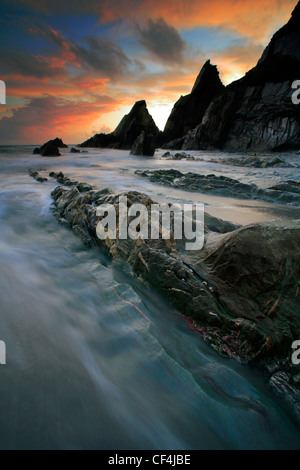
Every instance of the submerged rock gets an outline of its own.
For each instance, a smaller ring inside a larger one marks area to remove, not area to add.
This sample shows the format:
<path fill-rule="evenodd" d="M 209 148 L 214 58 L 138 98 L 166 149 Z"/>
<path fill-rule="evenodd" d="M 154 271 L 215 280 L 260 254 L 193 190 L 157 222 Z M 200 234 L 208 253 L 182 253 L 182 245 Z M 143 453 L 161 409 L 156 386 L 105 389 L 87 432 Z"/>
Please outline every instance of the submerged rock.
<path fill-rule="evenodd" d="M 233 166 L 245 167 L 262 168 L 293 168 L 292 164 L 285 163 L 281 158 L 275 157 L 277 158 L 266 156 L 250 156 L 242 158 L 237 156 L 235 157 L 218 159 L 217 162 L 223 164 Z M 215 163 L 215 161 L 212 162 Z"/>
<path fill-rule="evenodd" d="M 39 171 L 34 170 L 30 169 L 31 170 L 28 170 L 29 175 L 37 181 L 41 183 L 47 182 L 48 180 L 47 178 L 40 176 Z"/>
<path fill-rule="evenodd" d="M 191 191 L 196 191 L 229 197 L 233 197 L 243 199 L 259 199 L 289 203 L 300 204 L 300 198 L 298 188 L 294 189 L 292 185 L 283 185 L 266 189 L 259 189 L 256 185 L 243 183 L 231 178 L 223 176 L 217 176 L 213 174 L 205 175 L 190 172 L 185 174 L 177 170 L 163 170 L 136 170 L 134 174 L 148 178 L 153 182 L 162 184 L 176 188 Z"/>
<path fill-rule="evenodd" d="M 294 185 L 287 181 L 287 182 L 280 183 L 269 188 L 271 190 L 289 192 L 293 193 L 300 194 L 300 185 Z"/>
<path fill-rule="evenodd" d="M 48 174 L 50 175 L 49 176 L 56 179 L 58 183 L 63 184 L 61 185 L 72 187 L 76 187 L 79 192 L 83 193 L 88 191 L 92 191 L 94 189 L 93 186 L 87 183 L 79 182 L 75 180 L 71 179 L 67 177 L 61 172 L 58 173 L 52 172 Z"/>

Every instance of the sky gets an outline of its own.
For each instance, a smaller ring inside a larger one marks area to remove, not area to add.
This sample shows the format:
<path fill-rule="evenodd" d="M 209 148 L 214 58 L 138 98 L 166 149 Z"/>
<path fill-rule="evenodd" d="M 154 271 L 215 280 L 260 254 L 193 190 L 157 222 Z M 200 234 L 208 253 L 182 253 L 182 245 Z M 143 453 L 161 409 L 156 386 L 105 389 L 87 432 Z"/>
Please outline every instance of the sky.
<path fill-rule="evenodd" d="M 136 101 L 145 99 L 150 113 L 162 131 L 174 104 L 181 96 L 189 93 L 202 66 L 208 59 L 217 66 L 222 80 L 225 85 L 241 77 L 256 64 L 273 34 L 289 20 L 298 0 L 72 0 L 0 0 L 1 13 L 0 24 L 0 79 L 6 83 L 6 105 L 0 103 L 0 144 L 27 144 L 38 145 L 58 136 L 69 144 L 79 144 L 96 133 L 113 131 L 123 116 L 128 113 Z"/>

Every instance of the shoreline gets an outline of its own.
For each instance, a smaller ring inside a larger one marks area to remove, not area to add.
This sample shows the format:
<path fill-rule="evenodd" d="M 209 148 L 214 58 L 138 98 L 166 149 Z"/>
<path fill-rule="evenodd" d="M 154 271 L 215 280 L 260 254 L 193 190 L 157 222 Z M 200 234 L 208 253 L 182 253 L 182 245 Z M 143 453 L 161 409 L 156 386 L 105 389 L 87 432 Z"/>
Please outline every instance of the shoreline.
<path fill-rule="evenodd" d="M 175 240 L 138 241 L 100 241 L 96 235 L 96 206 L 105 203 L 115 204 L 119 195 L 111 192 L 108 188 L 96 190 L 91 185 L 70 180 L 61 173 L 50 172 L 50 177 L 69 189 L 59 186 L 52 192 L 54 214 L 58 221 L 72 230 L 88 246 L 98 246 L 103 249 L 115 260 L 125 260 L 135 274 L 145 279 L 185 316 L 191 319 L 194 327 L 209 344 L 221 355 L 234 358 L 243 363 L 256 364 L 267 372 L 271 386 L 291 404 L 300 420 L 300 384 L 298 370 L 291 362 L 291 345 L 300 328 L 295 318 L 295 312 L 299 306 L 300 297 L 295 295 L 297 287 L 296 275 L 300 280 L 299 265 L 300 227 L 296 222 L 284 223 L 276 222 L 239 227 L 209 216 L 205 219 L 206 243 L 202 252 L 186 253 Z M 148 207 L 154 202 L 145 194 L 134 191 L 126 193 L 130 203 L 139 202 Z M 282 265 L 286 256 L 280 249 L 283 244 L 288 248 L 289 274 L 282 276 Z M 244 281 L 239 286 L 240 270 L 249 270 Z M 257 263 L 267 263 L 261 273 L 257 267 Z M 287 334 L 286 323 L 291 325 L 293 333 Z M 36 172 L 30 175 L 39 180 L 40 174 Z M 225 277 L 223 271 L 224 261 L 227 265 Z M 257 276 L 264 285 L 260 288 Z M 268 269 L 273 274 L 269 280 Z M 240 269 L 234 269 L 237 261 Z M 237 252 L 232 247 L 240 246 Z M 248 260 L 254 257 L 254 263 Z M 274 254 L 279 258 L 274 261 Z"/>

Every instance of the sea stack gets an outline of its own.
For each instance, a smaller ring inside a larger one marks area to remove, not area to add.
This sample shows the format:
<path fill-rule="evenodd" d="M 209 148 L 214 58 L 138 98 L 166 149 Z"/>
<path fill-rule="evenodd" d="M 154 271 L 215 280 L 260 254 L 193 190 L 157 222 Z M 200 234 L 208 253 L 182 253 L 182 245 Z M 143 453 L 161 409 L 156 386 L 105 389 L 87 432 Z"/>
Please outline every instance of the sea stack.
<path fill-rule="evenodd" d="M 220 79 L 218 70 L 216 66 L 211 65 L 209 59 L 202 68 L 189 95 L 183 96 L 176 102 L 168 119 L 163 133 L 165 142 L 169 142 L 183 137 L 192 129 L 193 129 L 201 122 L 206 110 L 214 97 L 221 93 L 225 88 Z M 173 148 L 179 149 L 178 145 Z"/>
<path fill-rule="evenodd" d="M 115 130 L 109 134 L 97 134 L 80 145 L 83 147 L 98 147 L 122 149 L 127 150 L 131 149 L 136 140 L 144 131 L 146 135 L 158 136 L 159 131 L 151 115 L 149 114 L 145 100 L 142 100 L 135 103 L 129 114 L 125 115 Z"/>
<path fill-rule="evenodd" d="M 38 154 L 42 156 L 49 156 L 53 157 L 60 156 L 59 148 L 67 148 L 69 147 L 65 144 L 63 142 L 60 138 L 56 138 L 54 139 L 49 141 L 44 144 L 39 148 L 38 147 L 34 149 L 33 154 L 38 155 Z"/>

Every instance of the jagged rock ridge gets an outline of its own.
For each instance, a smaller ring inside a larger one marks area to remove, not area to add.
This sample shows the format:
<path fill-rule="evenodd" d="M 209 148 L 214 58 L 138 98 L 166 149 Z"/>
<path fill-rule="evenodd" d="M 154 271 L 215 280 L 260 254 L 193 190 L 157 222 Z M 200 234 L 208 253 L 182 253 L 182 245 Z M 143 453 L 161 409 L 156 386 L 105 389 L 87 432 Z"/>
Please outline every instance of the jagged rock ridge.
<path fill-rule="evenodd" d="M 132 147 L 137 138 L 144 132 L 147 134 L 156 136 L 159 132 L 159 131 L 153 119 L 149 113 L 145 101 L 142 100 L 135 103 L 129 114 L 125 115 L 115 130 L 109 134 L 97 134 L 80 145 L 83 147 L 95 147 L 114 148 L 128 150 Z"/>
<path fill-rule="evenodd" d="M 125 116 L 112 134 L 97 134 L 82 144 L 82 147 L 100 147 L 130 149 L 143 132 L 155 139 L 156 146 L 172 149 L 195 150 L 219 149 L 229 151 L 280 151 L 300 149 L 300 106 L 292 103 L 292 83 L 300 78 L 300 1 L 298 3 L 289 22 L 276 33 L 256 66 L 241 79 L 225 87 L 220 80 L 218 70 L 207 61 L 201 71 L 190 94 L 180 98 L 174 106 L 163 133 L 159 131 L 147 109 L 145 101 L 140 101 L 136 103 L 129 114 Z"/>
<path fill-rule="evenodd" d="M 219 73 L 216 66 L 211 65 L 210 61 L 206 61 L 197 78 L 193 88 L 190 94 L 182 97 L 175 104 L 170 116 L 167 121 L 164 131 L 164 140 L 168 141 L 181 138 L 190 130 L 194 128 L 202 119 L 209 105 L 214 97 L 223 91 L 224 87 L 219 77 Z"/>
<path fill-rule="evenodd" d="M 296 149 L 300 149 L 300 109 L 292 101 L 292 85 L 295 80 L 300 79 L 300 1 L 295 9 L 289 22 L 274 35 L 270 43 L 264 52 L 256 67 L 249 71 L 244 78 L 227 86 L 222 93 L 213 99 L 201 122 L 194 130 L 189 132 L 184 140 L 182 148 L 186 150 L 208 149 L 215 148 L 230 151 L 280 151 Z"/>

